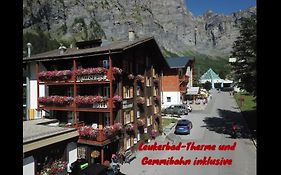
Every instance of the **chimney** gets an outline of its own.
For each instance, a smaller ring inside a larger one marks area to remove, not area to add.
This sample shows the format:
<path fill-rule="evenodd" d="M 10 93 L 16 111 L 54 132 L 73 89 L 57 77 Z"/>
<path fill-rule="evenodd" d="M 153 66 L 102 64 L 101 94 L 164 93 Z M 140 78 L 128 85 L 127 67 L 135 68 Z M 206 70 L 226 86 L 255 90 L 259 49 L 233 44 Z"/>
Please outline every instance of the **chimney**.
<path fill-rule="evenodd" d="M 60 45 L 59 50 L 60 55 L 64 54 L 64 52 L 65 52 L 67 48 L 61 44 L 60 43 L 61 47 Z"/>
<path fill-rule="evenodd" d="M 27 43 L 28 53 L 28 59 L 31 55 L 31 48 L 32 44 L 31 43 Z"/>
<path fill-rule="evenodd" d="M 130 29 L 129 32 L 129 41 L 131 41 L 135 40 L 135 34 L 134 30 Z"/>

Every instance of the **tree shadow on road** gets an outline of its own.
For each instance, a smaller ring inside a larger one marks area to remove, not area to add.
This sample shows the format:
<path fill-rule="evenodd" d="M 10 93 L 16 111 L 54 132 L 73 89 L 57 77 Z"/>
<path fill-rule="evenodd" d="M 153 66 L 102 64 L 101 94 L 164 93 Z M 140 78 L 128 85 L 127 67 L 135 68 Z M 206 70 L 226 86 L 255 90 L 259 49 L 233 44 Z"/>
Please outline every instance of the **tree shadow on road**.
<path fill-rule="evenodd" d="M 239 112 L 232 111 L 228 110 L 218 109 L 219 117 L 207 117 L 202 121 L 207 125 L 205 125 L 201 127 L 205 127 L 211 131 L 213 131 L 220 134 L 224 134 L 229 135 L 229 138 L 232 138 L 232 124 L 235 123 L 238 125 L 238 129 L 237 136 L 239 138 L 250 138 L 255 137 L 255 133 L 252 131 L 256 130 L 256 126 L 255 119 L 254 120 L 251 118 L 256 118 L 254 114 L 254 113 L 249 117 L 244 118 L 246 121 L 246 123 L 242 120 L 241 119 L 241 113 Z M 250 124 L 246 124 L 249 122 L 250 122 Z M 250 132 L 248 129 L 249 126 Z"/>

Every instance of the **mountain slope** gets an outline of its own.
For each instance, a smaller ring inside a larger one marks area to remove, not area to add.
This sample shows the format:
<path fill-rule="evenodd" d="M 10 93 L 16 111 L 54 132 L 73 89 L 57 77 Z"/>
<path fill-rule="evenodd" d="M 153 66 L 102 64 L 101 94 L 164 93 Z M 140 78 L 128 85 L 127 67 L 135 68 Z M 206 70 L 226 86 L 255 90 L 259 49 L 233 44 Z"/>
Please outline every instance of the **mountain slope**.
<path fill-rule="evenodd" d="M 184 3 L 184 0 L 93 0 L 54 0 L 50 1 L 44 0 L 23 0 L 23 23 L 24 33 L 42 31 L 50 34 L 50 39 L 55 39 L 59 42 L 70 43 L 77 41 L 99 38 L 103 38 L 109 40 L 123 40 L 128 38 L 128 30 L 133 28 L 138 37 L 150 36 L 154 36 L 163 51 L 167 53 L 182 55 L 191 52 L 196 52 L 217 57 L 215 56 L 227 57 L 231 51 L 233 42 L 239 34 L 238 26 L 240 17 L 247 16 L 256 11 L 255 7 L 234 14 L 230 16 L 226 16 L 222 14 L 216 14 L 210 11 L 199 17 L 194 17 Z"/>

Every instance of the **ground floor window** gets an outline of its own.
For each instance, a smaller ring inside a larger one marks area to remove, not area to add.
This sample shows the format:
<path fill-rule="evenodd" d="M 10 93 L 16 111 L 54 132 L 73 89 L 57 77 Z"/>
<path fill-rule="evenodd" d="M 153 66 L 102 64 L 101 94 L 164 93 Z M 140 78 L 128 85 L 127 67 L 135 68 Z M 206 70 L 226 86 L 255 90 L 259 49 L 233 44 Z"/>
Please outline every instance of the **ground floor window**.
<path fill-rule="evenodd" d="M 171 97 L 167 97 L 167 102 L 171 102 Z"/>

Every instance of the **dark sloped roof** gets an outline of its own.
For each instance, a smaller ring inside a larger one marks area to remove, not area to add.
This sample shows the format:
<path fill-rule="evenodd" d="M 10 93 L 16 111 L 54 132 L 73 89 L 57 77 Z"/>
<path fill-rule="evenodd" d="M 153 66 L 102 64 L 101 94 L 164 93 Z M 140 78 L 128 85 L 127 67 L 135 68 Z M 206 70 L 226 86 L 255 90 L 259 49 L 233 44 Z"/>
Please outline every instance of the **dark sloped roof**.
<path fill-rule="evenodd" d="M 190 61 L 194 59 L 191 57 L 174 57 L 172 58 L 166 58 L 166 62 L 167 62 L 170 68 L 184 68 L 189 62 Z"/>
<path fill-rule="evenodd" d="M 93 55 L 108 54 L 110 50 L 112 53 L 117 52 L 121 52 L 125 50 L 135 46 L 154 39 L 153 37 L 148 37 L 144 38 L 136 39 L 133 41 L 120 41 L 108 44 L 109 45 L 99 47 L 83 49 L 71 48 L 67 48 L 67 50 L 61 56 L 58 49 L 34 55 L 28 58 L 28 57 L 23 58 L 23 62 L 29 61 L 44 60 L 57 59 L 62 58 L 60 59 L 79 57 L 87 54 L 88 55 Z"/>

